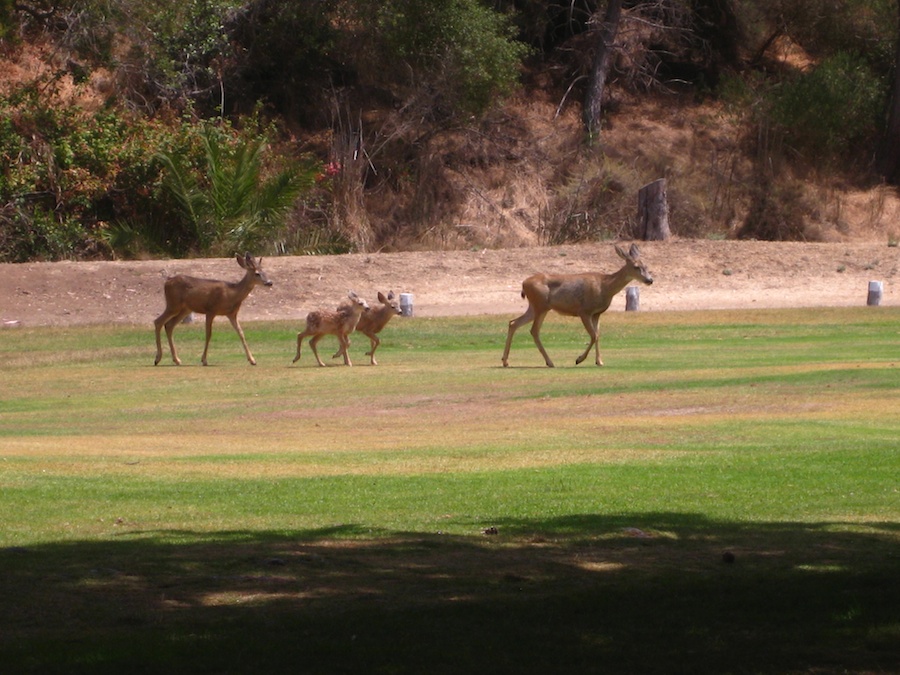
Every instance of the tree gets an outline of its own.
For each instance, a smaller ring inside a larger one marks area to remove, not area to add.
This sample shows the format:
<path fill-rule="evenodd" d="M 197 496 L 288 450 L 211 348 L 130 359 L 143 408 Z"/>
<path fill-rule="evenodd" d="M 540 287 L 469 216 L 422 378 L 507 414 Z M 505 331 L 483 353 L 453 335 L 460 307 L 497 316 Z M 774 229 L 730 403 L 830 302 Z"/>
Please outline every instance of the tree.
<path fill-rule="evenodd" d="M 597 33 L 596 47 L 594 55 L 582 113 L 583 122 L 588 133 L 591 138 L 597 137 L 599 131 L 605 85 L 611 63 L 611 58 L 613 51 L 613 43 L 617 33 L 621 15 L 622 0 L 609 0 L 603 22 Z"/>
<path fill-rule="evenodd" d="M 898 3 L 898 33 L 895 46 L 895 60 L 892 91 L 889 104 L 887 125 L 877 158 L 878 169 L 887 182 L 894 184 L 900 184 L 900 3 Z"/>

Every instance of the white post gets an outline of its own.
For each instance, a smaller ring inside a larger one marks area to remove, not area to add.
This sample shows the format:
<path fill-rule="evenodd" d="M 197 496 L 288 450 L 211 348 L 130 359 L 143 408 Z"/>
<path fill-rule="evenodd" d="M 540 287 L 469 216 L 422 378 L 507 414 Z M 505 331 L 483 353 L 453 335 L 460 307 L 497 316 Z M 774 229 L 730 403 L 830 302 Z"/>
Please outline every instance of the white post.
<path fill-rule="evenodd" d="M 640 288 L 636 286 L 630 286 L 626 288 L 626 311 L 637 311 L 639 308 L 639 302 Z"/>
<path fill-rule="evenodd" d="M 409 317 L 413 316 L 413 295 L 409 293 L 400 293 L 400 305 L 401 315 L 405 317 Z"/>
<path fill-rule="evenodd" d="M 883 289 L 883 281 L 869 281 L 868 286 L 867 306 L 879 306 L 881 300 Z"/>

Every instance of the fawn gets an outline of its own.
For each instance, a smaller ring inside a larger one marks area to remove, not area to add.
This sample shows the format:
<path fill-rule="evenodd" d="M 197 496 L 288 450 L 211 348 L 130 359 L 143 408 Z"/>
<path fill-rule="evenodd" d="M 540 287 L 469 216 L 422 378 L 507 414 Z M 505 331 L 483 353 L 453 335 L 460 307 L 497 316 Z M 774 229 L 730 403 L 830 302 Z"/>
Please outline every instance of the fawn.
<path fill-rule="evenodd" d="M 371 307 L 362 314 L 356 327 L 356 331 L 364 334 L 370 339 L 371 349 L 366 355 L 370 355 L 370 365 L 377 365 L 375 358 L 375 351 L 380 344 L 380 340 L 376 335 L 385 327 L 392 317 L 402 313 L 398 302 L 395 298 L 393 291 L 389 291 L 386 297 L 382 292 L 378 292 L 377 297 L 382 306 L 376 307 Z M 336 358 L 341 354 L 340 350 L 331 358 Z"/>
<path fill-rule="evenodd" d="M 300 359 L 302 342 L 305 337 L 312 336 L 309 342 L 319 366 L 325 366 L 317 352 L 317 343 L 324 335 L 334 335 L 338 338 L 340 345 L 338 354 L 343 354 L 345 365 L 352 366 L 348 352 L 350 342 L 349 334 L 353 332 L 357 325 L 363 312 L 368 309 L 368 303 L 351 290 L 348 295 L 350 302 L 341 303 L 335 311 L 323 310 L 317 310 L 309 313 L 306 318 L 306 328 L 297 335 L 297 351 L 292 363 L 296 363 Z"/>

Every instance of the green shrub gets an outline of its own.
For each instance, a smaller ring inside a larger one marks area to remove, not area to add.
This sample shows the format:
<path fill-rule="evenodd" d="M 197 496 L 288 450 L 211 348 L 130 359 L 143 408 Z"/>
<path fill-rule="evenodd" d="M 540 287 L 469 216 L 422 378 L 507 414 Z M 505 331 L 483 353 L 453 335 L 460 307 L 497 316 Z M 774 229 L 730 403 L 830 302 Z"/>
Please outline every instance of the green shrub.
<path fill-rule="evenodd" d="M 864 59 L 847 53 L 839 53 L 826 59 L 812 70 L 784 83 L 773 91 L 771 103 L 771 117 L 775 127 L 783 133 L 788 144 L 808 159 L 840 160 L 857 155 L 860 147 L 869 147 L 878 134 L 885 101 L 886 89 L 883 81 L 873 72 Z"/>
<path fill-rule="evenodd" d="M 255 250 L 272 238 L 300 193 L 312 185 L 317 170 L 311 164 L 305 167 L 294 164 L 267 176 L 263 175 L 264 137 L 242 138 L 226 125 L 218 126 L 202 125 L 199 137 L 203 148 L 203 160 L 198 166 L 188 153 L 169 152 L 160 154 L 159 159 L 165 170 L 162 184 L 163 190 L 177 205 L 183 221 L 189 229 L 200 253 L 226 254 L 243 250 Z"/>
<path fill-rule="evenodd" d="M 30 204 L 24 199 L 16 203 L 9 203 L 0 210 L 0 261 L 21 263 L 36 260 L 50 260 L 75 259 L 90 255 L 93 247 L 79 223 L 70 217 L 60 216 L 41 204 Z"/>
<path fill-rule="evenodd" d="M 483 6 L 474 0 L 393 0 L 375 3 L 375 24 L 382 37 L 386 63 L 400 63 L 412 73 L 413 77 L 441 92 L 440 106 L 448 113 L 477 113 L 483 111 L 495 96 L 507 93 L 516 83 L 519 63 L 527 51 L 527 47 L 513 39 L 513 32 L 507 17 Z"/>

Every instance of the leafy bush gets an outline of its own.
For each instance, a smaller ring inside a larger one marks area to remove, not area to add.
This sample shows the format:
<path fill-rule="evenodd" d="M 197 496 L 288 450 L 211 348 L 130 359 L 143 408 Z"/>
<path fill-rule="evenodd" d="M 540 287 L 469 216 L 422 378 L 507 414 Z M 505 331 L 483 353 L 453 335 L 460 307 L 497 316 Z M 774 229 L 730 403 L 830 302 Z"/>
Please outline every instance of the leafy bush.
<path fill-rule="evenodd" d="M 228 31 L 235 45 L 227 87 L 253 99 L 240 101 L 245 105 L 264 98 L 285 114 L 308 116 L 327 108 L 319 94 L 346 87 L 404 101 L 419 101 L 417 118 L 427 106 L 427 120 L 482 112 L 495 97 L 509 91 L 516 83 L 519 63 L 527 48 L 515 40 L 509 18 L 473 0 L 330 0 L 313 3 L 284 3 L 271 0 L 256 0 L 234 15 Z"/>
<path fill-rule="evenodd" d="M 173 255 L 227 253 L 259 245 L 282 224 L 286 212 L 302 189 L 312 184 L 316 168 L 287 157 L 275 162 L 286 169 L 265 164 L 266 134 L 238 131 L 227 125 L 215 127 L 191 117 L 150 119 L 112 108 L 91 115 L 47 93 L 53 81 L 25 86 L 0 99 L 0 239 L 0 261 L 57 260 L 85 255 L 136 254 L 146 251 Z M 247 118 L 248 127 L 253 128 L 253 118 Z"/>
<path fill-rule="evenodd" d="M 15 28 L 16 23 L 15 8 L 15 0 L 0 0 L 0 40 L 4 40 L 15 39 Z"/>
<path fill-rule="evenodd" d="M 190 156 L 182 153 L 164 153 L 159 156 L 165 171 L 162 185 L 164 192 L 174 200 L 201 253 L 229 254 L 237 250 L 255 250 L 268 239 L 283 222 L 285 216 L 302 190 L 312 185 L 316 171 L 311 164 L 303 170 L 293 165 L 264 179 L 262 162 L 265 145 L 262 138 L 242 139 L 229 133 L 230 127 L 203 126 L 200 136 L 204 155 L 202 165 L 194 168 Z"/>
<path fill-rule="evenodd" d="M 4 169 L 0 175 L 0 204 L 3 208 L 0 259 L 8 261 L 20 261 L 37 258 L 54 260 L 74 256 L 80 251 L 91 250 L 97 245 L 89 224 L 96 220 L 96 207 L 105 191 L 111 152 L 119 145 L 118 129 L 102 116 L 87 120 L 72 106 L 61 105 L 43 95 L 43 89 L 53 82 L 19 88 L 10 95 L 0 97 L 0 156 Z"/>
<path fill-rule="evenodd" d="M 315 2 L 281 2 L 277 0 L 250 0 L 242 11 L 233 13 L 228 24 L 228 33 L 234 47 L 225 74 L 225 88 L 240 110 L 264 100 L 276 110 L 294 119 L 321 123 L 321 92 L 340 86 L 349 77 L 343 72 L 351 67 L 348 63 L 358 51 L 369 57 L 369 51 L 356 43 L 344 54 L 336 45 L 339 33 L 338 27 L 346 24 L 339 17 L 339 0 L 319 0 Z"/>
<path fill-rule="evenodd" d="M 788 81 L 773 92 L 771 111 L 772 121 L 784 134 L 789 145 L 811 159 L 821 158 L 842 159 L 855 155 L 860 147 L 869 146 L 878 134 L 885 101 L 886 87 L 862 58 L 845 53 L 838 53 L 824 61 L 812 70 Z"/>
<path fill-rule="evenodd" d="M 415 79 L 441 93 L 441 102 L 448 114 L 482 112 L 495 96 L 505 94 L 515 85 L 520 61 L 527 52 L 527 47 L 513 39 L 512 27 L 505 16 L 486 8 L 474 0 L 392 0 L 373 3 L 374 24 L 382 40 L 385 62 L 403 64 Z"/>
<path fill-rule="evenodd" d="M 8 203 L 0 209 L 0 262 L 26 262 L 34 260 L 56 260 L 82 257 L 90 254 L 90 243 L 85 237 L 85 232 L 73 218 L 61 218 L 41 204 L 30 204 L 27 199 L 16 203 Z"/>

